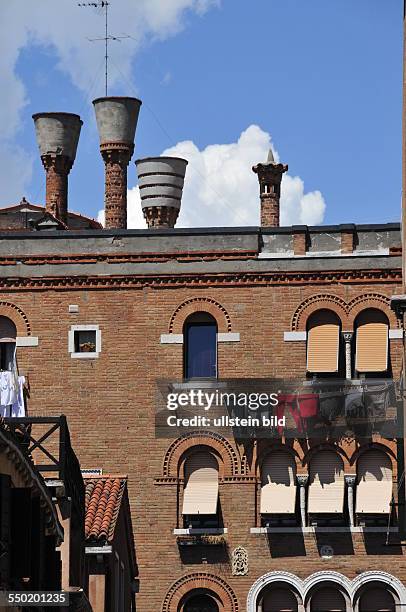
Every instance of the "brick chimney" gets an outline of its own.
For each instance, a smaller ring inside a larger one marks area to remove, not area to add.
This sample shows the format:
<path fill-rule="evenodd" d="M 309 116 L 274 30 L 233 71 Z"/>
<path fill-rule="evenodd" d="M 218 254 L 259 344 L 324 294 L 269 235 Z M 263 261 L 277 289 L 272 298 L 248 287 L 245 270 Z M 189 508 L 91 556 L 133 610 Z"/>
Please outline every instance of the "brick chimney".
<path fill-rule="evenodd" d="M 253 172 L 258 175 L 260 190 L 261 212 L 261 227 L 278 227 L 280 224 L 280 203 L 281 183 L 283 175 L 288 169 L 288 165 L 275 163 L 272 150 L 270 150 L 268 156 L 267 162 L 258 164 L 252 168 Z"/>
<path fill-rule="evenodd" d="M 46 211 L 50 213 L 65 224 L 67 224 L 68 210 L 68 176 L 75 159 L 81 128 L 83 123 L 78 115 L 69 113 L 39 113 L 33 115 L 37 140 L 43 165 L 46 172 Z"/>
<path fill-rule="evenodd" d="M 100 141 L 100 149 L 105 165 L 105 228 L 127 229 L 127 168 L 134 151 L 134 141 L 141 101 L 135 98 L 125 97 L 103 97 L 93 101 Z"/>
<path fill-rule="evenodd" d="M 136 161 L 142 208 L 148 227 L 152 229 L 169 228 L 174 228 L 180 209 L 185 175 L 188 162 L 183 158 L 165 156 L 140 159 Z"/>

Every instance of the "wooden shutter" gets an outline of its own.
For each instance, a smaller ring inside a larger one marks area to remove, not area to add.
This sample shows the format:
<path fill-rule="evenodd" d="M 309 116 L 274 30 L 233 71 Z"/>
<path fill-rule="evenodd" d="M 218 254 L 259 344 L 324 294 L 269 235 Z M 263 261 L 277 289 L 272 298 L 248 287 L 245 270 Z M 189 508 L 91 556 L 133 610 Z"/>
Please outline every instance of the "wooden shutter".
<path fill-rule="evenodd" d="M 298 612 L 298 605 L 296 597 L 291 591 L 286 588 L 274 588 L 264 596 L 262 608 L 263 612 Z"/>
<path fill-rule="evenodd" d="M 396 606 L 392 594 L 388 590 L 383 587 L 369 588 L 360 598 L 359 612 L 396 612 Z"/>
<path fill-rule="evenodd" d="M 338 371 L 340 324 L 339 318 L 333 312 L 326 310 L 321 310 L 313 315 L 308 326 L 307 347 L 307 368 L 308 372 L 319 373 L 333 373 Z"/>
<path fill-rule="evenodd" d="M 356 340 L 356 362 L 355 367 L 358 372 L 386 372 L 388 365 L 388 323 L 385 315 L 379 311 L 373 309 L 369 309 L 359 314 L 357 319 Z"/>
<path fill-rule="evenodd" d="M 185 484 L 182 515 L 213 515 L 217 513 L 218 491 L 218 463 L 214 456 L 208 452 L 201 451 L 194 454 L 186 460 L 185 469 Z"/>
<path fill-rule="evenodd" d="M 311 460 L 310 465 L 310 471 L 308 501 L 308 513 L 342 513 L 344 504 L 344 473 L 342 460 L 338 454 L 333 451 L 319 451 Z"/>
<path fill-rule="evenodd" d="M 347 608 L 345 598 L 338 590 L 333 587 L 325 587 L 315 592 L 311 600 L 311 612 L 346 612 Z"/>
<path fill-rule="evenodd" d="M 287 452 L 283 451 L 276 451 L 269 454 L 265 459 L 262 465 L 261 476 L 261 497 L 260 510 L 262 514 L 283 513 L 288 513 L 292 514 L 295 512 L 296 498 L 296 488 L 295 484 L 296 468 L 294 457 Z"/>
<path fill-rule="evenodd" d="M 392 491 L 393 487 L 392 478 L 392 466 L 390 458 L 383 452 L 375 450 L 369 450 L 362 454 L 358 460 L 357 465 L 357 470 L 358 480 L 356 495 L 356 513 L 389 514 L 391 510 Z"/>

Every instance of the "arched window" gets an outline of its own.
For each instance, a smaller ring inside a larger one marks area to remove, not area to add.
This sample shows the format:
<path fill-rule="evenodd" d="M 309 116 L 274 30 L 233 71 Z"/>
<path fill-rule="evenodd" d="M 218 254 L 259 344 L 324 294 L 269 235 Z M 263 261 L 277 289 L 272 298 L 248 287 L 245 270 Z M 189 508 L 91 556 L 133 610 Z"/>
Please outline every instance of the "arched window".
<path fill-rule="evenodd" d="M 387 454 L 379 450 L 372 449 L 363 453 L 359 458 L 357 462 L 357 477 L 356 510 L 356 514 L 389 514 L 391 511 L 392 491 L 393 487 L 392 478 L 392 464 L 390 459 Z"/>
<path fill-rule="evenodd" d="M 265 593 L 262 603 L 262 612 L 298 612 L 298 602 L 294 593 L 288 587 L 276 586 Z"/>
<path fill-rule="evenodd" d="M 329 310 L 323 309 L 312 314 L 309 318 L 307 325 L 307 372 L 315 374 L 337 374 L 339 370 L 340 336 L 341 321 L 335 313 Z"/>
<path fill-rule="evenodd" d="M 392 593 L 383 585 L 372 585 L 367 587 L 359 599 L 359 607 L 358 605 L 359 612 L 396 612 L 396 604 Z"/>
<path fill-rule="evenodd" d="M 184 485 L 183 506 L 182 513 L 185 519 L 185 525 L 195 527 L 218 527 L 218 504 L 219 482 L 219 468 L 217 460 L 211 452 L 207 450 L 199 450 L 186 459 L 184 467 Z"/>
<path fill-rule="evenodd" d="M 260 510 L 261 514 L 294 514 L 296 502 L 296 488 L 295 484 L 296 474 L 296 465 L 294 457 L 289 453 L 282 450 L 270 452 L 266 457 L 261 468 L 261 495 Z"/>
<path fill-rule="evenodd" d="M 219 608 L 217 602 L 209 595 L 204 594 L 200 595 L 196 595 L 189 599 L 185 605 L 183 609 L 184 612 L 219 612 Z"/>
<path fill-rule="evenodd" d="M 344 468 L 342 459 L 335 451 L 323 450 L 318 452 L 311 458 L 310 465 L 309 487 L 308 500 L 308 512 L 311 514 L 342 514 L 344 506 Z"/>
<path fill-rule="evenodd" d="M 185 378 L 215 378 L 217 375 L 217 322 L 209 313 L 199 312 L 189 316 L 185 322 L 184 327 L 184 374 Z"/>
<path fill-rule="evenodd" d="M 3 370 L 10 371 L 14 370 L 15 364 L 15 354 L 17 330 L 13 321 L 7 317 L 4 316 L 0 316 L 0 369 Z"/>
<path fill-rule="evenodd" d="M 332 586 L 325 586 L 317 590 L 311 597 L 310 610 L 312 612 L 346 612 L 347 608 L 345 597 L 338 589 Z"/>
<path fill-rule="evenodd" d="M 377 309 L 366 309 L 358 315 L 355 322 L 356 336 L 356 351 L 355 368 L 358 373 L 385 373 L 388 369 L 389 323 L 385 314 Z"/>

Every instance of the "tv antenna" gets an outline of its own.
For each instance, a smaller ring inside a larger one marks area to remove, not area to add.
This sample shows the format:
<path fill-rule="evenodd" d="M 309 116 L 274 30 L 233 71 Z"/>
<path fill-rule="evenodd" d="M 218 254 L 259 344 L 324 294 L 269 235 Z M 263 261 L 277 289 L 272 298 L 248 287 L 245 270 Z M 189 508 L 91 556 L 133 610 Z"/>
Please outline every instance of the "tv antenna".
<path fill-rule="evenodd" d="M 84 2 L 78 3 L 78 7 L 93 7 L 97 9 L 101 9 L 102 12 L 104 12 L 105 22 L 105 34 L 103 37 L 90 39 L 88 38 L 89 42 L 96 42 L 103 41 L 105 44 L 105 94 L 107 98 L 108 92 L 108 76 L 109 46 L 109 42 L 112 41 L 121 42 L 121 40 L 126 38 L 130 38 L 128 35 L 116 36 L 109 34 L 108 19 L 109 15 L 108 8 L 110 6 L 110 2 L 106 0 L 98 0 L 91 2 Z"/>

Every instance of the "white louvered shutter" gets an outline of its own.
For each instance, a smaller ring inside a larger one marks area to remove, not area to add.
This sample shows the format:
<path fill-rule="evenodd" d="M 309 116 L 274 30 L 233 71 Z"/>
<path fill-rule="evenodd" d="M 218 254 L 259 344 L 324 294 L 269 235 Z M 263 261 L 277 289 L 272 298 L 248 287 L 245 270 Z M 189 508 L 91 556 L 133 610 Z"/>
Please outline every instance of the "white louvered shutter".
<path fill-rule="evenodd" d="M 262 514 L 285 513 L 293 514 L 295 512 L 296 498 L 296 487 L 295 483 L 296 473 L 296 466 L 294 458 L 290 453 L 283 451 L 276 451 L 270 453 L 265 459 L 262 465 L 261 474 L 261 497 L 260 510 Z"/>
<path fill-rule="evenodd" d="M 310 463 L 310 471 L 308 501 L 308 513 L 342 513 L 344 504 L 344 475 L 343 462 L 339 455 L 333 451 L 321 451 L 314 455 Z"/>
<path fill-rule="evenodd" d="M 392 475 L 392 466 L 390 458 L 383 452 L 376 450 L 369 450 L 362 454 L 358 460 L 357 469 L 356 513 L 389 514 L 391 510 L 390 504 L 392 499 L 393 484 Z"/>
<path fill-rule="evenodd" d="M 194 454 L 186 460 L 185 469 L 185 484 L 182 515 L 213 515 L 217 513 L 218 492 L 219 488 L 218 479 L 218 463 L 214 456 L 209 452 L 200 451 Z"/>

